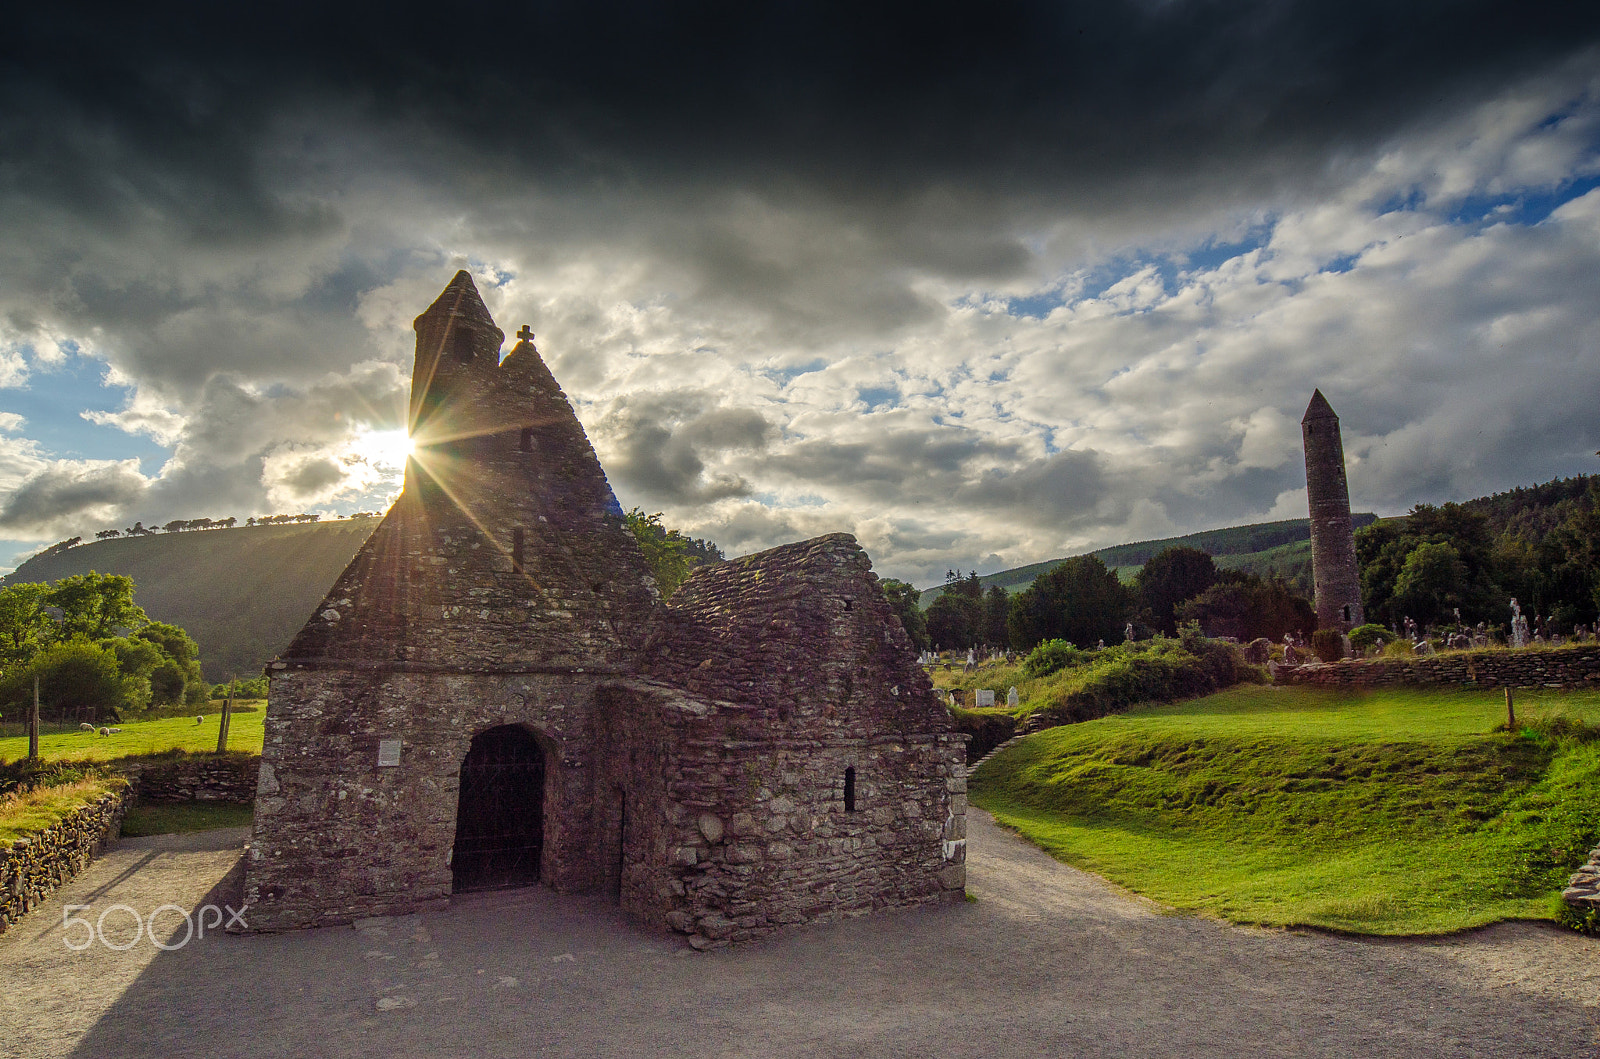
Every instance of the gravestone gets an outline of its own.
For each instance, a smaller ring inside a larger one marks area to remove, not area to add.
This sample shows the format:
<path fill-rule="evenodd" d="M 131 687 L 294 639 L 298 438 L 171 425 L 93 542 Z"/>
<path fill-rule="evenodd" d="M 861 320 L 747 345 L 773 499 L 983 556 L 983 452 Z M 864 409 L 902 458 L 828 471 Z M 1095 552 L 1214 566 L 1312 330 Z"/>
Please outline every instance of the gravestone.
<path fill-rule="evenodd" d="M 975 705 L 978 707 L 992 707 L 995 703 L 995 691 L 987 689 L 975 690 Z"/>
<path fill-rule="evenodd" d="M 1015 686 L 1010 686 L 1007 696 L 1006 703 L 1009 708 L 1016 708 L 1019 704 L 1019 695 Z"/>

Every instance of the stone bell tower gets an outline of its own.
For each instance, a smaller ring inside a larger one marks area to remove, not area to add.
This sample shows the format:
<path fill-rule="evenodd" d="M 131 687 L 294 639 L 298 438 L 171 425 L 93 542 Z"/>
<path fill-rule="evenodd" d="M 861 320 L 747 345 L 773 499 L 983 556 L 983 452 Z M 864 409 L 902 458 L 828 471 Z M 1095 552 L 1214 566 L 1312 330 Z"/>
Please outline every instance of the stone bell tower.
<path fill-rule="evenodd" d="M 1355 554 L 1351 513 L 1339 419 L 1318 388 L 1313 395 L 1301 423 L 1307 479 L 1315 600 L 1319 628 L 1347 631 L 1365 621 L 1362 608 L 1359 566 Z"/>

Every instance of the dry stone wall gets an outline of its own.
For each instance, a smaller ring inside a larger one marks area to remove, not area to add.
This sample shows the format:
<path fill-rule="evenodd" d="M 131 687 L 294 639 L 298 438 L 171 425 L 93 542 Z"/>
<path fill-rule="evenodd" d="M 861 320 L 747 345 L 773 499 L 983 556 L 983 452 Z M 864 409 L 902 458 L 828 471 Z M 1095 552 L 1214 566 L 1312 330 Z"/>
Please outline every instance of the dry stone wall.
<path fill-rule="evenodd" d="M 256 795 L 260 757 L 253 754 L 233 753 L 221 756 L 207 755 L 163 761 L 125 763 L 122 767 L 127 774 L 138 777 L 138 800 L 141 805 L 207 801 L 247 804 L 253 801 Z"/>
<path fill-rule="evenodd" d="M 1452 686 L 1473 688 L 1512 687 L 1600 687 L 1600 644 L 1583 644 L 1539 649 L 1486 649 L 1426 657 L 1349 660 L 1328 664 L 1319 663 L 1279 669 L 1276 678 L 1279 683 L 1310 686 L 1351 688 Z"/>
<path fill-rule="evenodd" d="M 1575 908 L 1593 913 L 1600 914 L 1600 846 L 1591 852 L 1587 862 L 1570 878 L 1568 886 L 1562 893 L 1562 899 Z"/>
<path fill-rule="evenodd" d="M 0 850 L 0 933 L 40 903 L 46 895 L 72 878 L 119 835 L 123 819 L 134 798 L 135 785 L 131 784 L 119 791 L 110 793 L 70 814 L 59 823 L 11 843 L 8 849 Z"/>

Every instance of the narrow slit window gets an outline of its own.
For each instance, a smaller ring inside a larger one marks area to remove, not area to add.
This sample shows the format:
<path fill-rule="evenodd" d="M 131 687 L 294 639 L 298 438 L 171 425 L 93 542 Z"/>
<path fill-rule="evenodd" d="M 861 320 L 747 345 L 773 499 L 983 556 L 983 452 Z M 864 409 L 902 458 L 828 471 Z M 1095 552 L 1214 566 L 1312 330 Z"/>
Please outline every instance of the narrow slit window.
<path fill-rule="evenodd" d="M 524 529 L 516 526 L 513 530 L 512 541 L 512 562 L 514 570 L 519 573 L 523 571 L 525 535 Z"/>
<path fill-rule="evenodd" d="M 856 812 L 856 771 L 854 767 L 847 767 L 844 776 L 844 799 L 846 812 Z"/>
<path fill-rule="evenodd" d="M 533 451 L 533 428 L 523 428 L 520 433 L 519 447 L 521 452 L 529 452 Z"/>
<path fill-rule="evenodd" d="M 1351 620 L 1351 608 L 1348 604 L 1343 607 L 1343 621 L 1348 622 Z"/>

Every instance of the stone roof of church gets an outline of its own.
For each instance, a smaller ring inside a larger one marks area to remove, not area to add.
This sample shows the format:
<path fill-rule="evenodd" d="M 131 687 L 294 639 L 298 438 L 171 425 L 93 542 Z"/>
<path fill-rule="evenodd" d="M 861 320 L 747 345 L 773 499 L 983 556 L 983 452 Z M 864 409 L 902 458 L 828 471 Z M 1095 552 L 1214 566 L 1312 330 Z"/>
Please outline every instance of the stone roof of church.
<path fill-rule="evenodd" d="M 629 671 L 658 607 L 653 579 L 581 424 L 532 342 L 523 339 L 502 363 L 498 354 L 503 338 L 466 272 L 461 271 L 416 323 L 417 347 L 412 406 L 416 454 L 408 463 L 403 493 L 284 654 L 288 659 L 383 666 L 438 667 L 471 670 L 574 669 Z"/>
<path fill-rule="evenodd" d="M 870 560 L 851 535 L 838 533 L 774 548 L 754 555 L 698 568 L 667 604 L 665 616 L 647 648 L 645 666 L 648 676 L 709 698 L 816 716 L 824 729 L 829 718 L 847 725 L 865 709 L 876 711 L 878 730 L 928 730 L 929 724 L 948 726 L 943 707 L 936 703 L 927 676 L 915 662 L 915 652 L 870 569 Z"/>

